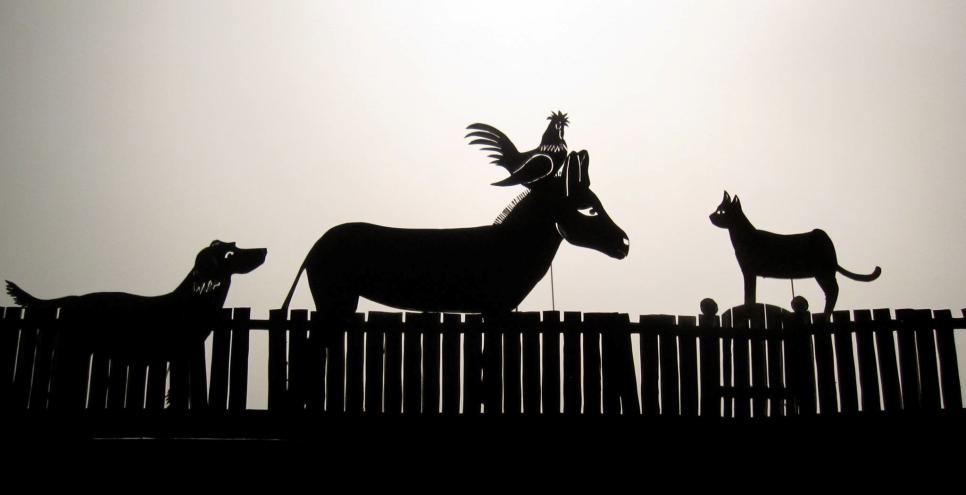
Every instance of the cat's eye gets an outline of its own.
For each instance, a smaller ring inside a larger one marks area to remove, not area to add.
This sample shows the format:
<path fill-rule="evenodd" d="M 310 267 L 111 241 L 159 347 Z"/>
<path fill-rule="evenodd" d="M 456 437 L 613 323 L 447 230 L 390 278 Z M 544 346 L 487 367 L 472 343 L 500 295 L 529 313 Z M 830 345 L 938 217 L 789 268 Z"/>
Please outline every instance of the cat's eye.
<path fill-rule="evenodd" d="M 593 207 L 585 207 L 587 208 L 578 209 L 578 212 L 584 216 L 593 217 L 597 216 L 598 214 L 597 210 Z"/>

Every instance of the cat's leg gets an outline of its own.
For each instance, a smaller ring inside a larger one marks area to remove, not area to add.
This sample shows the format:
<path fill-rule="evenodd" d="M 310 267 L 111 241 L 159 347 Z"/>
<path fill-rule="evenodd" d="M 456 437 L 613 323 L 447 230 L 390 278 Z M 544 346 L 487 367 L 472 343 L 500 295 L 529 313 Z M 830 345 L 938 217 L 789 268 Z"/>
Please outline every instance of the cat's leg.
<path fill-rule="evenodd" d="M 839 289 L 834 272 L 833 273 L 824 275 L 816 276 L 816 281 L 824 292 L 826 300 L 825 309 L 825 313 L 830 314 L 833 310 L 837 300 Z"/>
<path fill-rule="evenodd" d="M 747 306 L 753 306 L 756 302 L 756 275 L 753 273 L 744 272 L 744 288 L 745 294 L 744 301 Z"/>

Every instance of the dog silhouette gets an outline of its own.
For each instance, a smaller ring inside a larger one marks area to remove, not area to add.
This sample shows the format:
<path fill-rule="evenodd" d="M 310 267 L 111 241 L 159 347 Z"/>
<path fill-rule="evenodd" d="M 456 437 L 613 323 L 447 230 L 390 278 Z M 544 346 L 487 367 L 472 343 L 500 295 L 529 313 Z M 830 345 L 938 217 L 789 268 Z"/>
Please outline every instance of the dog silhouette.
<path fill-rule="evenodd" d="M 206 339 L 210 331 L 204 323 L 214 317 L 223 306 L 229 290 L 232 275 L 249 273 L 263 263 L 267 254 L 267 249 L 242 249 L 231 243 L 216 240 L 199 252 L 194 265 L 182 283 L 169 293 L 157 296 L 145 296 L 119 292 L 102 292 L 51 299 L 38 299 L 8 280 L 6 290 L 17 304 L 29 308 L 60 308 L 63 316 L 68 316 L 80 324 L 80 328 L 66 334 L 72 346 L 82 351 L 103 353 L 114 359 L 133 361 L 157 359 L 172 360 L 181 352 Z"/>

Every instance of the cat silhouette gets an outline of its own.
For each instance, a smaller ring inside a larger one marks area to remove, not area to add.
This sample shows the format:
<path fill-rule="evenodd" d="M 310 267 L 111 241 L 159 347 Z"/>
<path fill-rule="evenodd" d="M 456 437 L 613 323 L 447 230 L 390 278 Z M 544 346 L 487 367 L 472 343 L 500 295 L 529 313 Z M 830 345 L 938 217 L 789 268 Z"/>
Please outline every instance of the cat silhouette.
<path fill-rule="evenodd" d="M 783 235 L 756 229 L 744 214 L 738 197 L 731 198 L 726 190 L 722 202 L 710 216 L 711 223 L 718 227 L 728 229 L 738 263 L 744 276 L 745 304 L 750 305 L 756 302 L 756 277 L 787 279 L 814 278 L 824 292 L 826 300 L 825 312 L 830 313 L 834 308 L 838 294 L 837 272 L 856 281 L 869 282 L 879 278 L 882 269 L 877 266 L 871 274 L 864 275 L 851 272 L 839 266 L 832 241 L 824 231 L 817 229 L 807 233 Z"/>

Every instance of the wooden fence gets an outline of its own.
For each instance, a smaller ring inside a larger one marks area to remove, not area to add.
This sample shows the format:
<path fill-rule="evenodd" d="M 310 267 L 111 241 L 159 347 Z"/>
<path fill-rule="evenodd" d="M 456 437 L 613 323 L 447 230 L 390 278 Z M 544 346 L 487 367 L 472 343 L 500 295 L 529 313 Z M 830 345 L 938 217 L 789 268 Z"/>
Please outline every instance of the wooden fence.
<path fill-rule="evenodd" d="M 878 310 L 836 311 L 832 315 L 789 312 L 773 306 L 738 307 L 718 315 L 713 301 L 705 300 L 701 316 L 644 315 L 631 322 L 628 315 L 572 312 L 514 313 L 498 321 L 486 321 L 479 315 L 371 312 L 335 329 L 305 310 L 271 311 L 269 320 L 253 320 L 247 307 L 223 311 L 213 326 L 210 363 L 203 345 L 191 351 L 186 361 L 130 364 L 93 355 L 71 357 L 60 336 L 93 325 L 62 320 L 53 311 L 0 308 L 0 368 L 4 376 L 0 391 L 6 410 L 203 410 L 229 413 L 248 409 L 250 332 L 268 331 L 268 412 L 304 410 L 322 415 L 449 415 L 482 416 L 542 415 L 587 416 L 627 415 L 732 418 L 962 411 L 963 403 L 953 330 L 966 328 L 966 316 L 955 319 L 949 310 Z"/>

